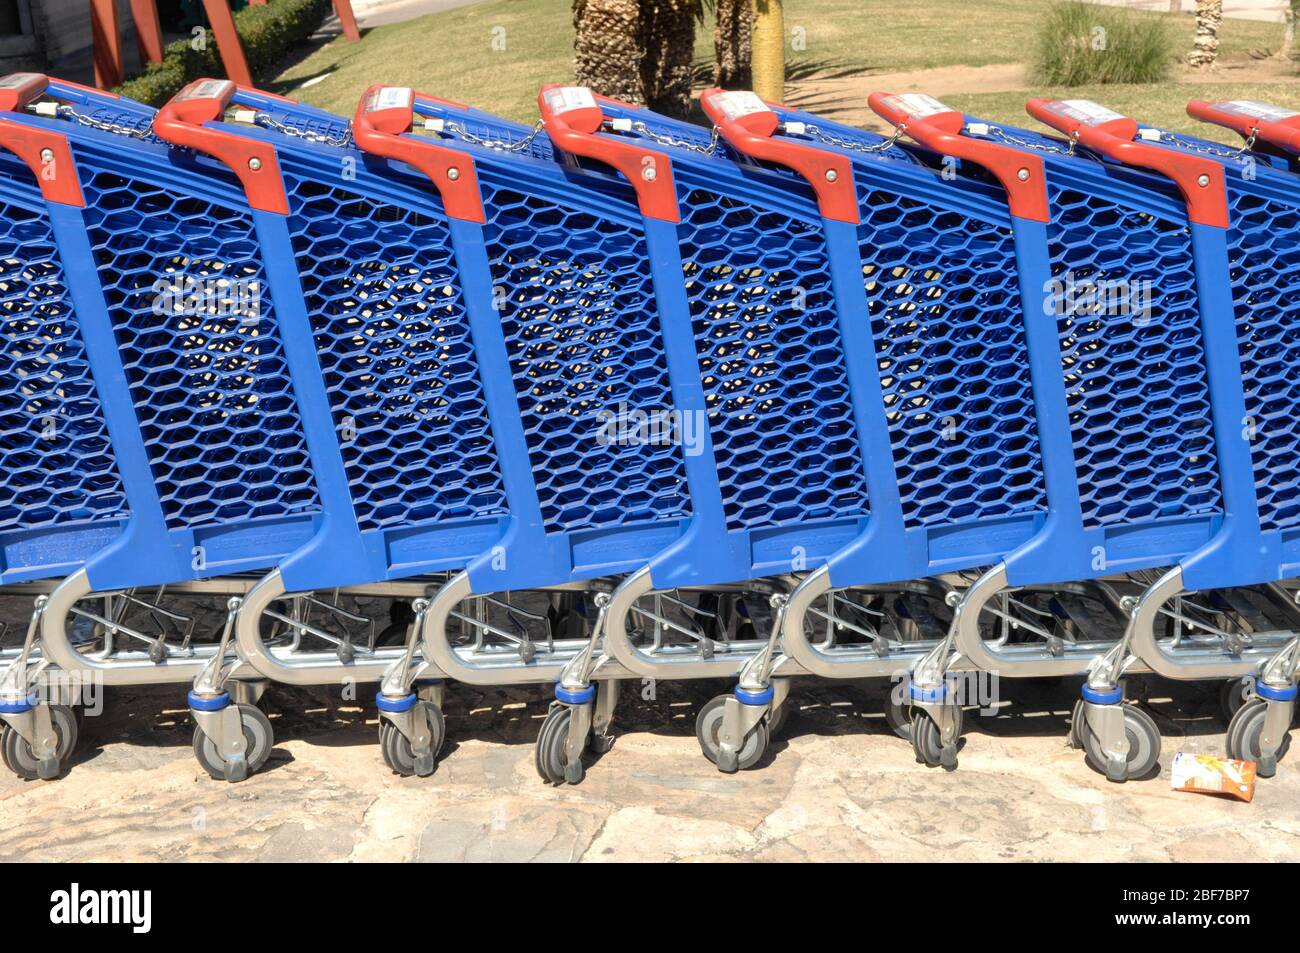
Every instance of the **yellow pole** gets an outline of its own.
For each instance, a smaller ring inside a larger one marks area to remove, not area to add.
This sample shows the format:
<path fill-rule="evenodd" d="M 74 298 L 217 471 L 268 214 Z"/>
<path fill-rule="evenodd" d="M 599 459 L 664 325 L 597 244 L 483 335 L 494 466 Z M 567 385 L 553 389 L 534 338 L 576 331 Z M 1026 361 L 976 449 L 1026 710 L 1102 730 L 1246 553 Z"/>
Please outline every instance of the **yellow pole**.
<path fill-rule="evenodd" d="M 783 101 L 785 70 L 784 28 L 782 0 L 754 0 L 754 21 L 752 31 L 752 69 L 754 90 L 762 99 L 778 103 Z"/>

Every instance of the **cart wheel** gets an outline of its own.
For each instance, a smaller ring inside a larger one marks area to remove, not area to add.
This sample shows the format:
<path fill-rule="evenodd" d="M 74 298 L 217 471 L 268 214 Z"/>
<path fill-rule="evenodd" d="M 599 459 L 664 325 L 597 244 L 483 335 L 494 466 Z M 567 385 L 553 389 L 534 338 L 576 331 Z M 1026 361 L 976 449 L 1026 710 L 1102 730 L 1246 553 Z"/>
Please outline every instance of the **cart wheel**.
<path fill-rule="evenodd" d="M 1254 677 L 1246 677 L 1229 679 L 1223 683 L 1219 697 L 1222 712 L 1226 721 L 1230 723 L 1242 706 L 1256 697 Z"/>
<path fill-rule="evenodd" d="M 769 739 L 776 737 L 783 728 L 789 718 L 790 708 L 790 702 L 787 696 L 786 701 L 781 704 L 778 708 L 770 711 L 767 717 L 767 731 Z"/>
<path fill-rule="evenodd" d="M 912 740 L 912 723 L 911 706 L 905 701 L 896 701 L 892 689 L 884 710 L 887 724 L 891 731 L 902 740 L 908 741 Z"/>
<path fill-rule="evenodd" d="M 245 742 L 245 756 L 250 776 L 260 770 L 269 757 L 274 741 L 273 729 L 267 716 L 256 706 L 241 703 L 235 706 L 239 711 Z M 215 780 L 226 780 L 225 763 L 218 752 L 215 743 L 196 725 L 192 741 L 194 755 L 206 772 Z"/>
<path fill-rule="evenodd" d="M 1260 741 L 1268 703 L 1261 699 L 1253 699 L 1244 703 L 1231 719 L 1225 740 L 1227 753 L 1230 758 L 1257 761 L 1261 755 Z M 1275 757 L 1279 762 L 1289 749 L 1290 736 L 1289 731 L 1281 741 Z"/>
<path fill-rule="evenodd" d="M 716 765 L 718 761 L 720 745 L 720 735 L 727 701 L 732 695 L 724 694 L 712 699 L 701 708 L 696 720 L 695 731 L 703 753 L 708 760 Z M 742 771 L 751 768 L 761 760 L 768 746 L 769 730 L 766 722 L 760 721 L 746 738 L 738 755 L 737 768 Z"/>
<path fill-rule="evenodd" d="M 1074 704 L 1070 719 L 1070 727 L 1068 739 L 1068 743 L 1071 748 L 1078 750 L 1083 748 L 1082 733 L 1084 729 L 1083 723 L 1086 718 L 1083 699 L 1079 697 Z"/>
<path fill-rule="evenodd" d="M 555 704 L 549 710 L 540 730 L 535 747 L 535 766 L 540 777 L 549 784 L 558 785 L 565 783 L 568 764 L 567 741 L 572 710 L 565 704 Z M 591 743 L 588 737 L 587 744 Z"/>
<path fill-rule="evenodd" d="M 910 735 L 917 761 L 931 767 L 938 766 L 942 764 L 942 754 L 941 731 L 935 719 L 927 712 L 918 707 L 911 712 Z M 961 738 L 963 711 L 961 707 L 954 707 L 954 716 L 956 720 L 956 738 Z"/>
<path fill-rule="evenodd" d="M 1157 766 L 1161 748 L 1161 739 L 1158 728 L 1149 714 L 1133 705 L 1123 704 L 1125 730 L 1129 745 L 1126 780 L 1143 778 Z M 1106 759 L 1097 736 L 1087 727 L 1086 719 L 1081 719 L 1079 732 L 1088 766 L 1098 773 L 1105 775 Z"/>
<path fill-rule="evenodd" d="M 381 719 L 380 730 L 380 746 L 384 762 L 393 772 L 402 777 L 411 777 L 417 774 L 411 741 L 394 725 L 385 719 Z M 436 760 L 445 739 L 445 720 L 439 708 L 431 703 L 422 701 L 418 703 L 414 711 L 414 717 L 425 717 L 431 733 L 431 750 Z"/>
<path fill-rule="evenodd" d="M 5 765 L 16 775 L 24 780 L 36 780 L 39 776 L 39 761 L 34 755 L 30 744 L 12 727 L 6 724 L 0 737 L 0 747 Z M 61 767 L 76 745 L 78 734 L 76 719 L 71 709 L 61 705 L 50 705 L 49 711 L 56 738 L 56 757 Z"/>

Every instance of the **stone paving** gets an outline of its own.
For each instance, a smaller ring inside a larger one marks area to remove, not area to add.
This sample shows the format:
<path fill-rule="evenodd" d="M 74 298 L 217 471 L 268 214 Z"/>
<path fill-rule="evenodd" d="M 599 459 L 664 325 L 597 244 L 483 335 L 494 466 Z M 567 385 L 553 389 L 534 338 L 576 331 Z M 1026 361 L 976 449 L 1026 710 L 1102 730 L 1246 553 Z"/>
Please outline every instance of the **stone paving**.
<path fill-rule="evenodd" d="M 879 860 L 1279 860 L 1300 857 L 1300 763 L 1284 761 L 1276 778 L 1261 782 L 1252 804 L 1170 791 L 1167 768 L 1175 750 L 1219 752 L 1224 728 L 1214 691 L 1204 687 L 1152 685 L 1148 705 L 1166 739 L 1159 778 L 1113 786 L 1092 772 L 1065 743 L 1072 682 L 1003 682 L 997 717 L 969 716 L 960 767 L 955 773 L 924 769 L 883 723 L 881 686 L 798 684 L 791 695 L 798 708 L 758 770 L 723 776 L 701 757 L 693 732 L 694 713 L 722 684 L 663 685 L 654 703 L 626 697 L 619 710 L 619 739 L 578 787 L 548 788 L 534 773 L 531 746 L 547 704 L 540 689 L 484 690 L 452 685 L 446 705 L 449 739 L 434 777 L 400 779 L 380 760 L 374 710 L 329 693 L 273 686 L 265 703 L 277 731 L 277 747 L 263 773 L 235 786 L 209 780 L 190 753 L 192 727 L 179 689 L 111 690 L 102 716 L 86 719 L 77 757 L 64 779 L 32 783 L 0 776 L 0 860 L 442 861 Z"/>

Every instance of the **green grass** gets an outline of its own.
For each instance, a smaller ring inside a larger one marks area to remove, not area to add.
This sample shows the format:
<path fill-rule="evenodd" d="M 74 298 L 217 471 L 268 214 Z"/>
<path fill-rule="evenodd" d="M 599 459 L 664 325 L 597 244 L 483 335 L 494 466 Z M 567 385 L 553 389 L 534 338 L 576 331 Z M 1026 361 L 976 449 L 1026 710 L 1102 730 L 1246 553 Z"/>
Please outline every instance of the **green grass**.
<path fill-rule="evenodd" d="M 1039 28 L 1030 69 L 1030 81 L 1036 85 L 1061 85 L 1076 86 L 1105 83 L 1155 83 L 1167 79 L 1175 60 L 1173 26 L 1177 23 L 1169 18 L 1136 17 L 1124 8 L 1101 7 L 1072 0 L 1066 0 L 1051 7 Z"/>
<path fill-rule="evenodd" d="M 1093 99 L 1121 113 L 1158 127 L 1188 133 L 1236 145 L 1240 145 L 1241 139 L 1227 130 L 1192 119 L 1186 113 L 1186 102 L 1195 99 L 1211 101 L 1237 99 L 1263 100 L 1300 111 L 1300 84 L 1283 86 L 1278 84 L 1214 84 L 1168 83 L 1156 86 L 1119 84 L 1075 87 L 1047 87 L 1017 92 L 944 96 L 944 103 L 986 120 L 1042 130 L 1046 129 L 1025 112 L 1025 101 L 1031 97 Z"/>
<path fill-rule="evenodd" d="M 270 85 L 272 90 L 350 116 L 364 87 L 379 81 L 410 86 L 436 96 L 466 102 L 513 119 L 530 122 L 536 117 L 535 96 L 540 84 L 573 79 L 570 0 L 488 0 L 482 3 L 368 31 L 359 44 L 337 39 L 287 69 Z M 974 66 L 1025 61 L 1051 0 L 931 0 L 901 3 L 897 0 L 784 0 L 787 32 L 801 27 L 807 49 L 789 51 L 789 75 L 795 80 L 812 72 L 904 71 L 954 65 Z M 1227 60 L 1255 47 L 1277 46 L 1281 25 L 1229 19 L 1221 35 L 1221 55 Z M 697 69 L 704 74 L 712 61 L 711 23 L 697 29 Z M 1172 18 L 1171 30 L 1189 50 L 1194 26 L 1191 16 Z M 504 28 L 505 50 L 492 49 L 493 28 Z"/>

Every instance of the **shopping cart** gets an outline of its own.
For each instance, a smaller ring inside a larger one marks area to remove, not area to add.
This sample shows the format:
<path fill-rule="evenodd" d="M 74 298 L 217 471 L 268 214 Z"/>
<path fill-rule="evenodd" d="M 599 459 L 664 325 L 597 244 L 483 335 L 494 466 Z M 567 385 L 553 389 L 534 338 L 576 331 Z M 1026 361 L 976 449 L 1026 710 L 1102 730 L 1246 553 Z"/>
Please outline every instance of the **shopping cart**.
<path fill-rule="evenodd" d="M 290 365 L 312 350 L 310 338 L 292 340 L 283 332 L 303 310 L 287 257 L 266 252 L 277 210 L 273 171 L 258 149 L 224 156 L 230 167 L 203 156 L 205 147 L 220 153 L 220 136 L 203 131 L 177 149 L 166 143 L 170 121 L 141 105 L 44 79 L 22 86 L 8 120 L 57 142 L 52 177 L 64 188 L 82 196 L 82 206 L 61 205 L 60 253 L 66 272 L 78 275 L 72 289 L 90 360 L 109 412 L 109 429 L 131 509 L 123 533 L 52 591 L 41 622 L 41 653 L 61 670 L 108 685 L 189 681 L 213 659 L 220 659 L 231 636 L 237 600 L 251 582 L 237 574 L 269 566 L 333 525 L 321 516 L 338 480 L 311 455 L 333 431 L 322 400 L 304 399 Z M 140 586 L 222 593 L 234 597 L 219 645 L 193 645 L 188 631 L 176 641 L 133 628 L 122 620 Z M 233 722 L 236 747 L 253 766 L 270 752 L 270 723 L 250 703 L 258 686 L 239 681 L 240 704 L 200 717 Z M 67 622 L 70 614 L 102 632 L 103 651 L 73 646 Z M 223 762 L 201 724 L 195 740 L 200 759 L 211 772 Z M 93 592 L 110 595 L 103 613 L 78 604 Z"/>
<path fill-rule="evenodd" d="M 0 389 L 0 580 L 4 596 L 36 601 L 22 642 L 0 653 L 0 716 L 5 722 L 0 748 L 5 764 L 24 778 L 53 777 L 76 742 L 77 720 L 68 706 L 82 698 L 75 684 L 54 678 L 37 648 L 40 618 L 52 580 L 74 571 L 117 536 L 128 515 L 128 501 L 110 433 L 113 389 L 98 382 L 71 285 L 80 277 L 64 263 L 63 242 L 81 238 L 67 223 L 77 217 L 82 196 L 69 177 L 56 175 L 60 161 L 69 159 L 66 143 L 59 136 L 0 118 L 0 259 L 3 263 L 3 293 L 0 297 L 0 330 L 5 342 L 4 377 Z M 14 112 L 48 82 L 39 74 L 19 73 L 0 78 L 0 115 Z M 38 691 L 49 704 L 38 704 Z"/>
<path fill-rule="evenodd" d="M 1300 263 L 1300 162 L 1300 113 L 1264 103 L 1245 101 L 1211 103 L 1196 101 L 1187 105 L 1190 116 L 1237 131 L 1245 141 L 1238 150 L 1191 136 L 1141 126 L 1137 134 L 1145 142 L 1215 160 L 1224 168 L 1230 221 L 1227 234 L 1231 289 L 1238 317 L 1237 340 L 1241 358 L 1246 410 L 1242 428 L 1251 450 L 1262 532 L 1281 552 L 1283 584 L 1266 589 L 1279 611 L 1273 626 L 1294 633 L 1300 626 L 1296 580 L 1300 572 L 1300 508 L 1295 461 L 1300 458 L 1300 434 L 1294 424 L 1300 409 L 1300 386 L 1294 379 L 1294 347 L 1291 340 L 1297 267 Z M 1288 637 L 1274 654 L 1252 664 L 1253 655 L 1240 652 L 1242 636 L 1252 644 L 1272 641 L 1254 625 L 1235 626 L 1210 645 L 1212 663 L 1238 663 L 1224 690 L 1231 716 L 1226 739 L 1229 755 L 1256 761 L 1262 777 L 1271 775 L 1288 748 L 1300 657 L 1300 640 Z M 1202 658 L 1187 660 L 1178 641 L 1159 641 L 1145 628 L 1134 636 L 1134 650 L 1169 677 L 1200 677 Z"/>
<path fill-rule="evenodd" d="M 1160 734 L 1139 709 L 1124 705 L 1120 676 L 1156 662 L 1132 651 L 1143 618 L 1184 587 L 1202 589 L 1270 582 L 1279 577 L 1278 549 L 1261 548 L 1249 452 L 1238 431 L 1244 415 L 1227 272 L 1222 176 L 1214 163 L 1114 137 L 1116 116 L 1092 103 L 1031 103 L 1031 110 L 1071 136 L 1069 143 L 975 121 L 964 125 L 967 136 L 1001 143 L 1043 160 L 1049 213 L 1045 237 L 1054 285 L 1065 288 L 1064 307 L 1055 308 L 1085 528 L 1094 535 L 1092 576 L 1123 572 L 1143 587 L 1123 638 L 1087 666 L 1088 680 L 1072 731 L 1093 766 L 1115 781 L 1144 775 L 1155 766 Z M 981 638 L 979 613 L 989 602 L 977 585 L 970 592 L 956 636 L 957 651 L 979 656 Z M 1093 298 L 1084 309 L 1068 302 L 1069 289 L 1083 281 Z M 1175 565 L 1155 580 L 1137 569 Z M 1124 291 L 1127 307 L 1099 289 Z M 981 582 L 995 591 L 1004 581 L 993 578 Z M 1080 145 L 1097 158 L 1077 154 Z"/>
<path fill-rule="evenodd" d="M 591 650 L 587 638 L 577 653 L 549 645 L 522 647 L 478 615 L 485 600 L 517 590 L 567 588 L 579 594 L 573 613 L 589 602 L 602 613 L 607 587 L 601 577 L 633 571 L 680 538 L 702 504 L 697 489 L 706 462 L 687 452 L 674 425 L 697 409 L 698 395 L 682 389 L 672 365 L 683 360 L 680 339 L 674 346 L 673 322 L 682 327 L 684 310 L 661 290 L 664 265 L 647 252 L 647 227 L 633 190 L 608 172 L 560 164 L 546 135 L 467 107 L 407 91 L 378 87 L 363 99 L 356 124 L 359 144 L 373 153 L 423 169 L 431 178 L 472 174 L 482 198 L 482 226 L 461 225 L 467 237 L 457 252 L 471 252 L 478 302 L 487 318 L 477 349 L 494 348 L 504 357 L 505 372 L 492 375 L 514 409 L 499 438 L 520 479 L 519 503 L 511 489 L 513 524 L 501 539 L 436 592 L 419 623 L 424 658 L 449 677 L 475 684 L 557 682 L 569 660 Z M 605 744 L 622 666 L 610 661 L 591 679 L 572 691 L 560 683 L 556 696 L 581 706 L 576 719 L 563 704 L 546 720 L 538 764 L 549 781 L 581 777 L 581 754 L 590 743 Z M 665 646 L 665 653 L 682 654 L 687 646 Z M 626 433 L 639 418 L 645 433 Z M 376 135 L 361 135 L 363 119 Z"/>

